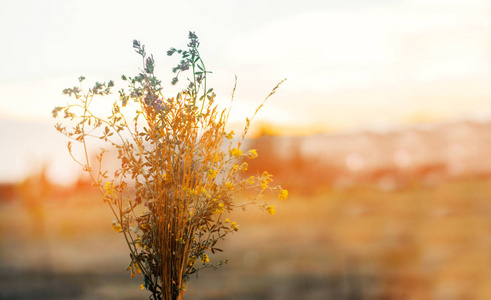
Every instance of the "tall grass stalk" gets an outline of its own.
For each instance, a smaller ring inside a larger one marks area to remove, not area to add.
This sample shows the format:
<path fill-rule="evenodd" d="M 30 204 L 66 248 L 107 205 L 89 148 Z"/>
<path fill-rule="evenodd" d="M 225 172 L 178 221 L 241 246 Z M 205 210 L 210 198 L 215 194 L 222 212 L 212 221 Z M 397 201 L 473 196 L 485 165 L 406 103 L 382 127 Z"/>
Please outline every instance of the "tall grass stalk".
<path fill-rule="evenodd" d="M 142 288 L 151 292 L 150 299 L 182 299 L 191 275 L 204 268 L 219 266 L 227 261 L 211 262 L 209 255 L 223 250 L 218 247 L 218 242 L 239 229 L 239 225 L 223 215 L 237 208 L 255 204 L 273 215 L 276 209 L 265 202 L 265 190 L 273 191 L 281 199 L 285 199 L 289 193 L 279 186 L 271 187 L 272 175 L 267 172 L 246 178 L 242 175 L 247 168 L 247 159 L 254 159 L 258 155 L 255 149 L 242 150 L 243 143 L 253 118 L 265 102 L 259 106 L 251 118 L 247 118 L 244 129 L 237 142 L 234 138 L 234 132 L 225 131 L 230 109 L 220 109 L 214 102 L 216 95 L 206 84 L 209 73 L 198 51 L 199 43 L 197 36 L 191 31 L 187 50 L 169 49 L 167 55 L 181 55 L 180 63 L 172 70 L 176 75 L 172 80 L 172 84 L 177 84 L 180 73 L 192 69 L 192 74 L 185 89 L 174 97 L 164 97 L 161 82 L 154 74 L 155 63 L 152 55 L 148 56 L 143 45 L 137 41 L 133 41 L 133 48 L 143 59 L 143 69 L 134 77 L 121 76 L 129 85 L 129 91 L 119 90 L 119 99 L 113 104 L 112 113 L 108 118 L 101 118 L 92 113 L 90 106 L 95 97 L 110 95 L 114 82 L 97 83 L 86 91 L 83 87 L 84 77 L 79 78 L 80 85 L 62 91 L 75 99 L 65 106 L 55 107 L 52 115 L 57 118 L 62 112 L 64 117 L 73 121 L 74 125 L 69 129 L 60 123 L 55 126 L 57 130 L 82 145 L 83 156 L 80 160 L 72 150 L 72 142 L 68 142 L 68 149 L 73 158 L 91 177 L 95 186 L 114 214 L 113 229 L 122 234 L 128 246 L 131 260 L 128 268 L 132 277 L 136 274 L 143 274 Z M 101 149 L 96 168 L 90 163 L 88 145 L 90 138 L 104 140 L 110 147 Z M 102 168 L 104 155 L 109 149 L 116 150 L 120 165 L 113 173 Z M 136 116 L 128 121 L 123 111 L 129 102 L 136 107 Z M 237 194 L 246 190 L 255 190 L 254 196 L 241 203 L 237 199 Z M 266 97 L 265 101 L 275 93 L 282 81 Z"/>

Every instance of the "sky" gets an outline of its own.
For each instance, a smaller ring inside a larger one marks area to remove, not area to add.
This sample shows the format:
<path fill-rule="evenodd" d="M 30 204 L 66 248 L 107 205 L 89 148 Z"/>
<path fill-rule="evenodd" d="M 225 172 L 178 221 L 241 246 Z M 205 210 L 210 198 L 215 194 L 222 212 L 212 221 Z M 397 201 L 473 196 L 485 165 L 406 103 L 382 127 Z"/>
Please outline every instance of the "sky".
<path fill-rule="evenodd" d="M 3 2 L 0 17 L 3 42 L 0 48 L 0 137 L 10 143 L 1 150 L 4 161 L 7 153 L 21 155 L 14 149 L 22 135 L 11 124 L 43 123 L 52 126 L 51 109 L 68 101 L 60 92 L 65 88 L 76 84 L 79 75 L 87 76 L 87 82 L 116 80 L 117 88 L 124 87 L 119 79 L 121 74 L 134 75 L 141 66 L 141 60 L 132 48 L 132 40 L 137 39 L 146 45 L 147 52 L 153 53 L 157 64 L 156 74 L 164 80 L 164 93 L 175 94 L 176 88 L 170 85 L 171 69 L 177 61 L 164 53 L 171 47 L 185 48 L 188 30 L 195 31 L 201 42 L 200 50 L 207 66 L 213 73 L 208 86 L 214 86 L 219 104 L 228 105 L 236 74 L 239 80 L 231 118 L 235 123 L 244 121 L 283 77 L 288 79 L 258 115 L 258 122 L 273 124 L 291 133 L 376 128 L 416 122 L 445 120 L 459 118 L 491 118 L 491 72 L 491 2 L 482 0 L 425 0 L 403 1 L 366 0 L 242 1 L 92 1 L 54 0 L 18 1 Z M 9 170 L 18 166 L 0 169 L 0 177 Z M 44 141 L 52 146 L 63 140 Z"/>

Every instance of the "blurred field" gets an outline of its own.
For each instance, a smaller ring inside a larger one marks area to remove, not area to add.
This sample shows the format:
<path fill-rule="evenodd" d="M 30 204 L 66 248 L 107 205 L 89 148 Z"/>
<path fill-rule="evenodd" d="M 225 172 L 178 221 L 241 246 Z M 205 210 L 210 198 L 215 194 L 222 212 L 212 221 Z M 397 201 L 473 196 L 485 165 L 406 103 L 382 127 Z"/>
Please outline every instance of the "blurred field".
<path fill-rule="evenodd" d="M 369 185 L 340 189 L 327 187 L 315 193 L 295 192 L 285 201 L 274 200 L 277 207 L 277 215 L 271 216 L 254 208 L 235 213 L 231 218 L 240 224 L 240 230 L 221 245 L 225 252 L 213 258 L 228 258 L 230 263 L 218 270 L 205 270 L 192 279 L 188 287 L 186 299 L 491 299 L 491 179 L 459 179 L 431 187 L 416 184 L 388 192 Z M 125 269 L 130 260 L 122 237 L 111 229 L 112 217 L 107 206 L 89 189 L 63 192 L 54 187 L 48 191 L 31 186 L 36 196 L 3 193 L 0 208 L 0 299 L 146 299 L 148 294 L 140 290 L 141 278 L 130 279 Z"/>

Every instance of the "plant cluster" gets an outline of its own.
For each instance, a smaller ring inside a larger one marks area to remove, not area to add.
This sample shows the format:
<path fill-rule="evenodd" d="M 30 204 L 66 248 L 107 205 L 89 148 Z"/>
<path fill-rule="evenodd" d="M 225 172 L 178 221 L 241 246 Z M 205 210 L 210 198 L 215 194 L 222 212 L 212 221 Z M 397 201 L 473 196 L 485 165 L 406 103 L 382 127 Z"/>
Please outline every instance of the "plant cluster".
<path fill-rule="evenodd" d="M 131 259 L 128 269 L 132 275 L 143 274 L 142 288 L 149 290 L 153 299 L 182 299 L 189 277 L 203 268 L 218 266 L 225 262 L 211 263 L 209 255 L 222 251 L 218 246 L 218 242 L 239 229 L 239 224 L 226 218 L 226 214 L 239 207 L 256 204 L 274 216 L 275 206 L 264 203 L 263 195 L 266 190 L 273 191 L 281 199 L 285 199 L 289 193 L 279 186 L 271 187 L 272 175 L 267 172 L 248 177 L 242 175 L 248 166 L 247 160 L 259 156 L 255 149 L 245 150 L 241 147 L 253 118 L 264 103 L 260 105 L 251 118 L 246 120 L 245 128 L 239 138 L 235 140 L 233 131 L 225 131 L 230 109 L 221 109 L 214 103 L 215 93 L 206 86 L 208 72 L 200 56 L 198 37 L 190 31 L 188 49 L 184 50 L 170 49 L 167 55 L 181 55 L 180 63 L 172 70 L 176 74 L 171 83 L 176 84 L 181 73 L 191 69 L 191 74 L 186 88 L 174 97 L 164 97 L 162 83 L 154 74 L 155 62 L 152 55 L 148 56 L 143 45 L 135 40 L 132 45 L 143 61 L 143 69 L 134 77 L 121 76 L 128 83 L 129 91 L 120 90 L 118 100 L 113 103 L 111 115 L 105 119 L 97 116 L 89 109 L 94 97 L 110 95 L 114 82 L 97 83 L 86 92 L 82 86 L 85 78 L 79 77 L 79 86 L 66 89 L 62 93 L 75 98 L 73 102 L 53 110 L 53 117 L 62 114 L 76 124 L 70 128 L 57 123 L 56 129 L 73 140 L 81 143 L 85 158 L 79 160 L 72 151 L 72 143 L 68 142 L 68 149 L 73 158 L 90 174 L 93 182 L 114 214 L 113 229 L 122 234 L 128 246 Z M 97 157 L 97 169 L 89 162 L 88 138 L 96 138 L 104 141 L 117 152 L 119 167 L 112 173 L 102 167 L 103 158 L 108 149 L 102 149 Z M 257 191 L 243 203 L 237 203 L 237 193 L 247 190 Z M 128 120 L 123 111 L 128 106 L 136 107 L 135 118 Z M 282 81 L 271 92 L 265 100 L 275 93 Z"/>

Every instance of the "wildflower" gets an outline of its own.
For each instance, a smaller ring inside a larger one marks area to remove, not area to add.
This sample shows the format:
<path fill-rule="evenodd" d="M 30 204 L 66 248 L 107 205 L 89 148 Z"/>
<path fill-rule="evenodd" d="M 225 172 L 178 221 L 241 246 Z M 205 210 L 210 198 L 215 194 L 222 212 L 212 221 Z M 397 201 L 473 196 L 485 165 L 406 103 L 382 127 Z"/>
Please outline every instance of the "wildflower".
<path fill-rule="evenodd" d="M 255 177 L 254 176 L 250 176 L 247 181 L 250 185 L 253 185 L 255 181 Z"/>
<path fill-rule="evenodd" d="M 210 169 L 208 172 L 208 176 L 211 178 L 215 178 L 217 175 L 217 171 L 213 169 Z"/>
<path fill-rule="evenodd" d="M 196 190 L 194 188 L 192 189 L 187 188 L 188 195 L 191 197 L 194 196 L 198 195 L 197 194 Z"/>
<path fill-rule="evenodd" d="M 235 157 L 238 157 L 242 155 L 242 151 L 241 150 L 237 148 L 233 148 L 231 151 L 231 155 Z"/>
<path fill-rule="evenodd" d="M 194 265 L 196 261 L 195 257 L 190 257 L 189 261 L 188 262 L 189 266 L 193 266 Z"/>
<path fill-rule="evenodd" d="M 246 162 L 245 162 L 240 166 L 240 170 L 243 171 L 247 171 L 248 167 L 248 163 Z"/>
<path fill-rule="evenodd" d="M 118 232 L 122 232 L 123 231 L 122 228 L 121 224 L 119 222 L 113 221 L 112 225 L 112 229 Z"/>
<path fill-rule="evenodd" d="M 219 203 L 219 208 L 216 209 L 215 214 L 220 214 L 224 212 L 225 207 L 224 203 Z"/>
<path fill-rule="evenodd" d="M 227 223 L 229 223 L 230 222 L 229 218 L 226 218 L 224 222 Z"/>
<path fill-rule="evenodd" d="M 271 206 L 266 207 L 266 209 L 270 215 L 274 215 L 276 211 L 275 208 L 275 206 L 273 205 L 269 205 Z"/>
<path fill-rule="evenodd" d="M 280 200 L 285 200 L 288 196 L 288 191 L 285 189 L 284 189 L 280 191 L 278 196 Z"/>
<path fill-rule="evenodd" d="M 239 226 L 236 222 L 232 222 L 230 225 L 231 227 L 234 231 L 238 231 L 239 227 Z"/>
<path fill-rule="evenodd" d="M 111 182 L 106 182 L 105 186 L 104 187 L 105 190 L 107 195 L 112 196 L 116 195 L 115 194 L 115 187 L 113 183 Z"/>
<path fill-rule="evenodd" d="M 138 264 L 136 263 L 134 263 L 134 266 L 138 274 L 141 274 L 141 270 Z"/>
<path fill-rule="evenodd" d="M 261 176 L 262 176 L 261 187 L 263 190 L 267 188 L 268 188 L 268 186 L 269 182 L 273 181 L 271 177 L 274 176 L 265 171 L 264 171 Z"/>
<path fill-rule="evenodd" d="M 234 164 L 233 166 L 233 170 L 236 171 L 239 169 L 239 165 L 238 164 Z"/>
<path fill-rule="evenodd" d="M 268 188 L 268 182 L 267 180 L 263 180 L 261 183 L 261 188 L 264 190 Z"/>
<path fill-rule="evenodd" d="M 208 263 L 210 261 L 208 255 L 204 254 L 201 258 L 201 262 L 204 263 Z"/>
<path fill-rule="evenodd" d="M 247 154 L 248 158 L 253 159 L 259 156 L 258 155 L 258 154 L 256 149 L 252 149 L 248 151 Z"/>
<path fill-rule="evenodd" d="M 140 287 L 142 290 L 145 289 L 145 288 L 144 284 L 141 284 Z"/>
<path fill-rule="evenodd" d="M 233 183 L 229 182 L 226 182 L 226 188 L 230 190 L 234 190 L 234 186 Z"/>
<path fill-rule="evenodd" d="M 235 134 L 233 130 L 225 136 L 227 139 L 233 139 L 234 134 Z"/>

